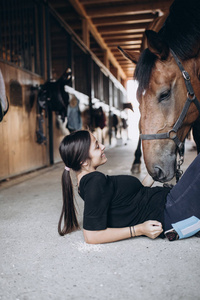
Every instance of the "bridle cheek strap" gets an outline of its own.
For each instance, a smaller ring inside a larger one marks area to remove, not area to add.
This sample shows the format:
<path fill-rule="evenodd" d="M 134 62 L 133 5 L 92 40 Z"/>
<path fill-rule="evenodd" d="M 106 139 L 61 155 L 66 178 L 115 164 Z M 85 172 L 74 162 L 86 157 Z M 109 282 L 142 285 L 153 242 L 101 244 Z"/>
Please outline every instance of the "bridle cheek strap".
<path fill-rule="evenodd" d="M 184 143 L 180 141 L 178 137 L 177 138 L 177 133 L 178 129 L 182 126 L 184 120 L 190 106 L 192 102 L 195 104 L 200 114 L 200 105 L 194 93 L 194 91 L 190 81 L 190 77 L 188 73 L 183 67 L 179 59 L 174 52 L 170 49 L 171 52 L 181 72 L 184 79 L 187 90 L 187 99 L 184 106 L 182 111 L 178 119 L 171 130 L 169 132 L 156 134 L 140 134 L 140 135 L 141 140 L 145 140 L 166 139 L 170 139 L 174 141 L 178 148 L 179 155 L 183 157 L 184 151 Z"/>

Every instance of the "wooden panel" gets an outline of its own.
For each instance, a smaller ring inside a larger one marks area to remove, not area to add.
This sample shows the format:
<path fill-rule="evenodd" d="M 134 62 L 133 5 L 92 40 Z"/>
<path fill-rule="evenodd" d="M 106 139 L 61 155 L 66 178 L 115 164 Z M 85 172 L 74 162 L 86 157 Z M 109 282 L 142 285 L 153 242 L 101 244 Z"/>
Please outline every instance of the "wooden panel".
<path fill-rule="evenodd" d="M 139 13 L 143 12 L 150 13 L 154 10 L 159 10 L 157 9 L 164 10 L 170 6 L 173 1 L 173 0 L 156 0 L 152 1 L 140 1 L 133 3 L 133 1 L 128 3 L 124 3 L 122 0 L 120 4 L 115 3 L 117 4 L 114 5 L 108 1 L 102 7 L 101 3 L 100 3 L 86 7 L 86 11 L 88 16 L 92 18 L 97 17 L 121 15 L 127 15 Z"/>
<path fill-rule="evenodd" d="M 39 76 L 24 71 L 4 63 L 0 63 L 0 67 L 5 81 L 7 95 L 10 103 L 10 97 L 9 86 L 11 79 L 18 81 L 22 88 L 22 106 L 15 106 L 11 105 L 8 112 L 0 124 L 0 138 L 1 142 L 0 153 L 0 180 L 24 173 L 47 165 L 48 159 L 47 150 L 47 146 L 36 144 L 36 92 L 34 99 L 29 97 L 31 96 L 31 87 L 34 86 L 39 85 L 42 80 Z M 30 99 L 34 100 L 32 104 Z"/>
<path fill-rule="evenodd" d="M 136 15 L 131 15 L 115 16 L 111 17 L 113 16 L 106 17 L 92 18 L 93 22 L 94 25 L 97 26 L 103 25 L 104 26 L 116 24 L 131 24 L 136 23 L 151 22 L 156 18 L 154 17 L 159 16 L 156 14 L 140 14 Z"/>

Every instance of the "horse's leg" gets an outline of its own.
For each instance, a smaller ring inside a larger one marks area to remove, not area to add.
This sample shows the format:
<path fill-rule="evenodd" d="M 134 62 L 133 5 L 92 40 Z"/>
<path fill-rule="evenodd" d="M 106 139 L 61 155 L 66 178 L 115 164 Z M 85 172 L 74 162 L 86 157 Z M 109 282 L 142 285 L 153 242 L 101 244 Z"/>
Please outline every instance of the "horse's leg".
<path fill-rule="evenodd" d="M 200 117 L 194 122 L 193 127 L 193 134 L 194 140 L 196 144 L 197 148 L 197 153 L 200 153 Z"/>
<path fill-rule="evenodd" d="M 142 152 L 141 151 L 141 140 L 139 137 L 139 139 L 136 151 L 135 152 L 135 158 L 132 165 L 131 170 L 132 174 L 135 174 L 140 173 L 141 159 Z"/>

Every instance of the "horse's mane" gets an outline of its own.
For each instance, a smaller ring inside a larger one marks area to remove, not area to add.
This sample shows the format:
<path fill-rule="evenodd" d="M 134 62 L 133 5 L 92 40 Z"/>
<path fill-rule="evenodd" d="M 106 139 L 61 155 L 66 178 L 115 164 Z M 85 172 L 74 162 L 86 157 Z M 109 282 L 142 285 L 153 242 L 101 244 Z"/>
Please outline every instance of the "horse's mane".
<path fill-rule="evenodd" d="M 199 50 L 200 36 L 200 0 L 175 0 L 171 6 L 169 15 L 160 31 L 158 33 L 160 36 L 177 55 L 181 60 L 188 59 L 195 56 Z M 142 91 L 148 87 L 152 69 L 154 67 L 157 57 L 153 54 L 146 48 L 141 55 L 135 70 L 134 77 L 139 83 L 138 93 L 142 94 Z"/>
<path fill-rule="evenodd" d="M 153 54 L 148 48 L 143 51 L 137 64 L 136 67 L 134 74 L 134 79 L 136 79 L 137 80 L 139 84 L 138 88 L 138 92 L 139 98 L 141 94 L 148 86 L 151 74 L 151 70 L 152 70 L 157 59 L 157 55 Z"/>

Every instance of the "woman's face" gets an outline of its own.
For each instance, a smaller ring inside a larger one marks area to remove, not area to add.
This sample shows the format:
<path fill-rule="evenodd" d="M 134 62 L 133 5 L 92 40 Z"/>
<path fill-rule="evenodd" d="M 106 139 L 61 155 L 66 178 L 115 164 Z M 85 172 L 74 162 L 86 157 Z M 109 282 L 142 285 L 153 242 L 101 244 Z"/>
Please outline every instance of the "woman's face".
<path fill-rule="evenodd" d="M 97 167 L 106 163 L 107 159 L 104 152 L 105 146 L 99 143 L 95 137 L 93 136 L 95 135 L 90 134 L 91 138 L 91 143 L 89 151 L 90 160 L 89 163 L 91 169 L 95 169 L 95 171 Z"/>

